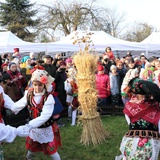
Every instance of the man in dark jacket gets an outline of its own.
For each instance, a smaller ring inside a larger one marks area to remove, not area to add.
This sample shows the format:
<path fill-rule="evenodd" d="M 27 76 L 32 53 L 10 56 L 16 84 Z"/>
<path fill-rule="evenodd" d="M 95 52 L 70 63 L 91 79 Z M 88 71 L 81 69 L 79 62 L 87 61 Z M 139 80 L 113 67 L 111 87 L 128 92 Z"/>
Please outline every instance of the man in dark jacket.
<path fill-rule="evenodd" d="M 44 63 L 41 65 L 44 67 L 45 71 L 46 71 L 54 78 L 56 73 L 56 69 L 57 70 L 55 65 L 52 64 L 52 62 L 53 58 L 49 55 L 44 55 L 43 58 Z"/>

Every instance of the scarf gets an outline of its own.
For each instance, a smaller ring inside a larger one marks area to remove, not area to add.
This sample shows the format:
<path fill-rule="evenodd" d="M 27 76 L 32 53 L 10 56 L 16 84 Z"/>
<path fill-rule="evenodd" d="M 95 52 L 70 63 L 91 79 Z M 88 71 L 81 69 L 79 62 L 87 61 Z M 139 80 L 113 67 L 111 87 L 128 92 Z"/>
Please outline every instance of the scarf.
<path fill-rule="evenodd" d="M 159 106 L 158 102 L 148 101 L 150 102 L 141 101 L 140 103 L 130 102 L 131 101 L 127 102 L 123 111 L 123 113 L 128 115 L 132 123 L 133 123 L 139 120 L 140 119 L 146 120 L 147 121 L 155 125 L 159 125 L 158 124 L 160 117 L 160 110 L 158 110 L 158 104 Z"/>

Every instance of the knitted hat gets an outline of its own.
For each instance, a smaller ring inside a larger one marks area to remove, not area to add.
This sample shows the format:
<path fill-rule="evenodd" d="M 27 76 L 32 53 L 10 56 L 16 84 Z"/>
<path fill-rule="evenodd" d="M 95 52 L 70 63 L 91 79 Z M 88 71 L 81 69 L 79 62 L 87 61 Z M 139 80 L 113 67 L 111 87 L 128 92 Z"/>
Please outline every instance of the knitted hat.
<path fill-rule="evenodd" d="M 14 48 L 14 52 L 19 52 L 19 48 Z"/>
<path fill-rule="evenodd" d="M 104 66 L 103 65 L 99 65 L 97 70 L 100 71 L 104 71 Z"/>
<path fill-rule="evenodd" d="M 15 62 L 10 62 L 8 66 L 9 68 L 9 70 L 12 65 L 16 65 L 17 66 Z"/>
<path fill-rule="evenodd" d="M 50 87 L 52 83 L 54 80 L 54 78 L 53 78 L 48 74 L 49 73 L 44 70 L 42 70 L 36 69 L 32 74 L 31 81 L 33 82 L 34 81 L 38 81 L 44 84 L 45 84 L 47 91 L 51 90 L 50 89 Z"/>
<path fill-rule="evenodd" d="M 5 63 L 4 62 L 1 66 L 2 70 L 4 66 L 9 66 Z"/>
<path fill-rule="evenodd" d="M 71 58 L 67 58 L 65 62 L 68 63 L 72 63 L 72 59 Z"/>

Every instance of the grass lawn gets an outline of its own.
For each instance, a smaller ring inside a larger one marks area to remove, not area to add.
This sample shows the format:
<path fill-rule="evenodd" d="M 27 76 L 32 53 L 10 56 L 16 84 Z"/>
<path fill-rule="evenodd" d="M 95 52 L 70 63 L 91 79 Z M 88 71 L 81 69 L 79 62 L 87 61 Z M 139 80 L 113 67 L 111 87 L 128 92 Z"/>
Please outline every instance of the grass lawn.
<path fill-rule="evenodd" d="M 82 131 L 82 130 L 81 126 L 71 126 L 70 124 L 64 116 L 63 121 L 66 125 L 60 129 L 61 133 L 62 143 L 62 147 L 57 151 L 60 155 L 62 160 L 114 160 L 116 155 L 120 155 L 119 149 L 120 143 L 123 136 L 127 130 L 128 128 L 124 116 L 102 116 L 101 118 L 104 126 L 110 133 L 111 137 L 105 141 L 105 142 L 94 147 L 93 145 L 85 146 L 84 145 L 80 143 L 80 138 Z M 4 152 L 5 160 L 25 160 L 26 151 L 25 148 L 25 138 L 23 138 L 17 137 L 15 141 L 13 143 L 9 144 L 3 144 L 3 148 Z M 34 160 L 50 160 L 50 157 L 44 156 L 43 153 L 37 153 L 35 156 Z"/>

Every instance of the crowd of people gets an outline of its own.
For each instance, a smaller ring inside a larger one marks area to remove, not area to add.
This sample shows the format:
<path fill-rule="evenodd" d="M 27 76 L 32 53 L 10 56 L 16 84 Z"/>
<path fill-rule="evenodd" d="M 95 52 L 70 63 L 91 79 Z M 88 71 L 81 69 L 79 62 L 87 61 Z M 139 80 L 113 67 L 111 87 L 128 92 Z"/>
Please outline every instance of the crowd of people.
<path fill-rule="evenodd" d="M 53 104 L 57 103 L 54 97 L 56 95 L 59 100 L 61 105 L 68 110 L 68 119 L 71 123 L 72 127 L 76 125 L 76 121 L 79 103 L 78 100 L 78 88 L 76 78 L 76 65 L 71 57 L 64 59 L 58 53 L 54 58 L 49 55 L 45 55 L 39 60 L 32 51 L 28 56 L 20 57 L 19 48 L 15 48 L 13 55 L 5 54 L 1 56 L 1 69 L 0 78 L 1 86 L 0 90 L 1 100 L 1 111 L 0 115 L 1 121 L 0 128 L 2 129 L 0 133 L 0 141 L 8 142 L 12 142 L 16 136 L 26 137 L 26 147 L 27 151 L 26 159 L 31 160 L 35 152 L 42 151 L 54 160 L 60 160 L 60 156 L 57 151 L 59 145 L 61 147 L 61 141 L 59 128 L 64 126 L 63 120 L 60 113 L 53 115 L 52 114 L 55 109 Z M 157 160 L 160 148 L 160 63 L 160 59 L 157 57 L 146 58 L 144 54 L 133 57 L 129 51 L 124 57 L 115 57 L 110 47 L 106 47 L 104 55 L 100 56 L 97 62 L 97 69 L 95 72 L 95 77 L 97 93 L 97 107 L 106 107 L 111 104 L 113 107 L 122 106 L 124 107 L 124 113 L 129 126 L 129 130 L 123 138 L 120 149 L 123 155 L 115 157 L 117 160 L 122 159 L 152 159 Z M 17 128 L 9 126 L 5 126 L 3 123 L 3 114 L 2 110 L 5 108 L 16 114 L 23 109 L 28 110 L 29 118 L 28 123 Z M 9 134 L 4 136 L 2 130 Z"/>

